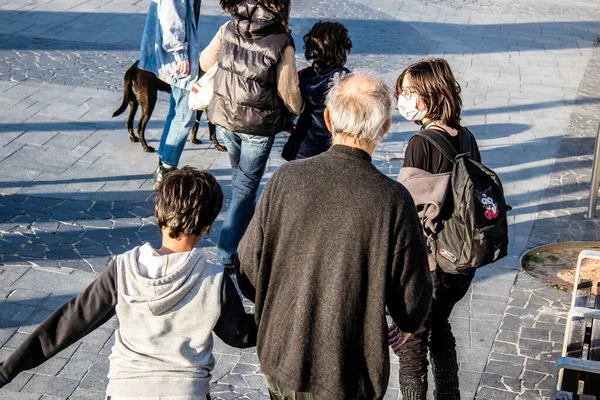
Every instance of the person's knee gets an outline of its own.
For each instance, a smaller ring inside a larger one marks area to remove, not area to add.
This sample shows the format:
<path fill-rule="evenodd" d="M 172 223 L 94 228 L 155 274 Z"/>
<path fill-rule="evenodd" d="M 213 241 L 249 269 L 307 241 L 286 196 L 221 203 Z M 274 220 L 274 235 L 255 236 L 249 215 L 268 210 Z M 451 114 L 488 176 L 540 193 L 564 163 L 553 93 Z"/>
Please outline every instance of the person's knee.
<path fill-rule="evenodd" d="M 235 182 L 233 182 L 233 186 L 238 196 L 255 196 L 259 189 L 262 176 L 256 176 L 259 174 L 249 174 L 240 169 L 239 169 L 236 176 Z"/>
<path fill-rule="evenodd" d="M 399 348 L 396 352 L 399 358 L 400 368 L 400 374 L 403 375 L 413 377 L 419 377 L 427 373 L 427 369 L 429 364 L 427 358 L 427 344 L 424 342 L 416 342 L 410 343 L 408 342 Z"/>
<path fill-rule="evenodd" d="M 454 348 L 456 344 L 455 338 L 452 332 L 450 323 L 446 320 L 432 325 L 429 338 L 429 347 L 432 352 L 439 352 L 449 348 Z"/>

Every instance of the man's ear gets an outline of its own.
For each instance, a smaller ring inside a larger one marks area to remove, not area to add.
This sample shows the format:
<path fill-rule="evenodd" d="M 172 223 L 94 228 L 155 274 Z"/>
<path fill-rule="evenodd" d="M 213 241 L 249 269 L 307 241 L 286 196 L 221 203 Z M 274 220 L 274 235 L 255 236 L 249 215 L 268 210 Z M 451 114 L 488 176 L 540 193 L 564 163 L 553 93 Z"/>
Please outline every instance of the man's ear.
<path fill-rule="evenodd" d="M 391 115 L 386 122 L 383 128 L 383 132 L 386 133 L 391 129 L 392 119 Z"/>
<path fill-rule="evenodd" d="M 324 113 L 324 120 L 327 128 L 329 132 L 332 132 L 332 128 L 330 118 L 330 113 L 328 108 L 325 108 Z"/>

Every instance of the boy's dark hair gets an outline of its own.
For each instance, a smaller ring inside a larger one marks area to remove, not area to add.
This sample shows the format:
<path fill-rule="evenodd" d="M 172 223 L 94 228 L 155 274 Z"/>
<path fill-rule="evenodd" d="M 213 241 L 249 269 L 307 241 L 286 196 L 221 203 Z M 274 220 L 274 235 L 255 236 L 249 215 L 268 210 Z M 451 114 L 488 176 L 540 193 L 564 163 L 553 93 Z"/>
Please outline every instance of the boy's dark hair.
<path fill-rule="evenodd" d="M 305 51 L 305 58 L 308 60 L 313 60 L 312 66 L 316 73 L 320 73 L 330 68 L 341 67 L 345 65 L 352 46 L 352 42 L 348 30 L 342 23 L 330 21 L 319 21 L 313 26 L 303 38 Z"/>
<path fill-rule="evenodd" d="M 401 73 L 396 82 L 394 95 L 397 99 L 402 91 L 402 84 L 405 76 L 408 74 L 412 88 L 424 103 L 427 109 L 427 114 L 425 117 L 432 120 L 439 120 L 446 125 L 455 129 L 460 129 L 460 119 L 462 107 L 461 88 L 454 75 L 447 61 L 442 58 L 426 58 L 418 62 L 409 66 Z"/>
<path fill-rule="evenodd" d="M 223 193 L 218 182 L 210 173 L 185 165 L 183 168 L 169 172 L 165 176 L 155 200 L 155 214 L 159 227 L 170 229 L 170 238 L 177 238 L 180 234 L 201 236 L 202 230 L 212 224 L 221 210 L 223 199 Z"/>

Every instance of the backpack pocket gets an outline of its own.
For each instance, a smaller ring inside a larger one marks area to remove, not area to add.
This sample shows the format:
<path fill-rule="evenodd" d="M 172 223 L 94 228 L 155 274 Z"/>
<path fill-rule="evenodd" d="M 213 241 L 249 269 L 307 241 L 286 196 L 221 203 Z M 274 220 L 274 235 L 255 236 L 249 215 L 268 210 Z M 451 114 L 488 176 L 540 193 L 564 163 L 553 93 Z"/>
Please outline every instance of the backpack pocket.
<path fill-rule="evenodd" d="M 466 224 L 457 217 L 445 221 L 444 227 L 433 241 L 432 251 L 434 252 L 437 265 L 445 272 L 455 274 L 460 273 L 460 266 L 469 263 L 470 249 L 469 243 L 472 242 L 466 237 L 467 233 Z"/>
<path fill-rule="evenodd" d="M 508 234 L 506 221 L 503 223 L 490 225 L 482 227 L 476 227 L 474 231 L 470 252 L 471 256 L 470 262 L 458 269 L 460 273 L 492 263 L 506 256 L 508 248 Z"/>

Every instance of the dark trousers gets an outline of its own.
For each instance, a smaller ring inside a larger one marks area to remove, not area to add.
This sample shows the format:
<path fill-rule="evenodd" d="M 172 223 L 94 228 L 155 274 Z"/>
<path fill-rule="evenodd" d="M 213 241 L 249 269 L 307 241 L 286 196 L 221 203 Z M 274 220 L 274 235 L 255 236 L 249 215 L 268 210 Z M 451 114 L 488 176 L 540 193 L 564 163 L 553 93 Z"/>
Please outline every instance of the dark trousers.
<path fill-rule="evenodd" d="M 270 377 L 265 374 L 264 376 L 269 390 L 270 398 L 273 400 L 325 400 L 321 397 L 308 392 L 297 392 L 287 387 L 279 381 L 275 379 Z"/>
<path fill-rule="evenodd" d="M 396 353 L 399 357 L 400 367 L 400 374 L 416 378 L 427 374 L 428 361 L 427 357 L 428 349 L 433 353 L 440 353 L 450 349 L 454 349 L 456 345 L 455 338 L 452 332 L 449 318 L 456 303 L 464 297 L 470 286 L 474 273 L 464 274 L 448 274 L 439 269 L 432 272 L 433 298 L 431 309 L 425 322 L 419 330 L 409 337 L 406 343 L 398 349 Z"/>

